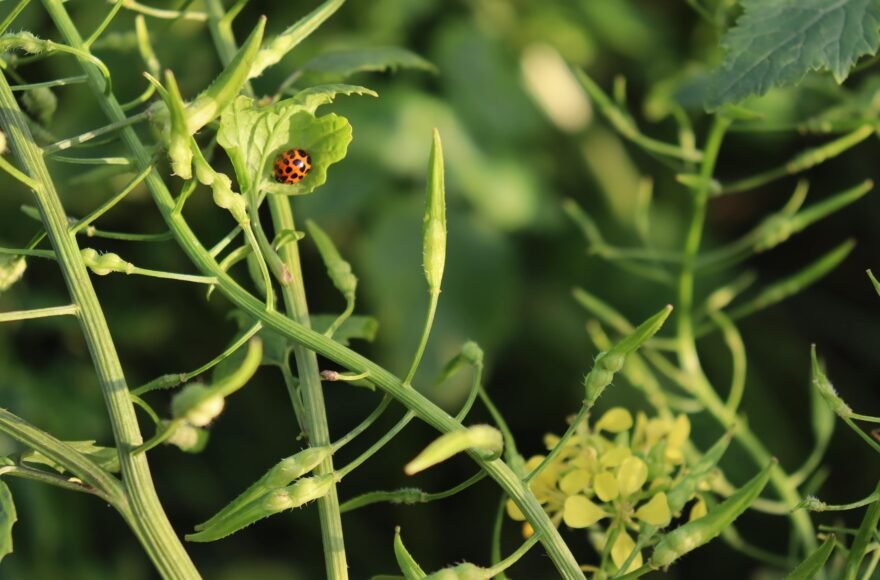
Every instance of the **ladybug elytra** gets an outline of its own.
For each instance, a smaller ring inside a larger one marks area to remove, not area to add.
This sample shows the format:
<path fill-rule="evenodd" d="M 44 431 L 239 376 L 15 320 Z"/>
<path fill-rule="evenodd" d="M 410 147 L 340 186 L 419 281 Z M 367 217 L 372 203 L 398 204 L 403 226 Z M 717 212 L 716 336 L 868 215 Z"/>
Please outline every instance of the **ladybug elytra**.
<path fill-rule="evenodd" d="M 311 161 L 311 157 L 305 150 L 301 149 L 295 148 L 283 152 L 277 156 L 273 164 L 275 181 L 284 184 L 294 184 L 300 182 L 309 172 L 312 166 Z"/>

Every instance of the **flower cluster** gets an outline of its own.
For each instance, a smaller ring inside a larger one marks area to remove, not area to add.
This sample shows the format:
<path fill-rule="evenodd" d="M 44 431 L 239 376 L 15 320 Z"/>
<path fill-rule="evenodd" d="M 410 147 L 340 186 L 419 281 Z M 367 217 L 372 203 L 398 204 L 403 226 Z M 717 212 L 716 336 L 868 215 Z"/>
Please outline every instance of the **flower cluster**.
<path fill-rule="evenodd" d="M 649 418 L 640 411 L 634 421 L 630 412 L 620 406 L 609 410 L 590 428 L 585 420 L 577 426 L 573 435 L 564 441 L 554 435 L 545 435 L 545 445 L 549 451 L 562 444 L 561 450 L 530 482 L 531 489 L 555 523 L 564 522 L 568 527 L 577 529 L 590 528 L 608 518 L 607 533 L 595 533 L 590 536 L 595 548 L 601 552 L 610 538 L 614 542 L 609 552 L 613 563 L 619 569 L 629 561 L 626 572 L 642 566 L 643 560 L 640 549 L 633 555 L 637 545 L 633 538 L 647 525 L 662 528 L 669 524 L 673 515 L 666 494 L 687 472 L 687 461 L 684 451 L 690 432 L 690 422 L 684 414 L 671 418 Z M 706 512 L 706 503 L 699 497 L 690 510 L 689 519 L 701 518 Z M 518 521 L 526 519 L 510 500 L 507 505 L 508 516 Z M 538 455 L 530 458 L 525 465 L 530 472 L 541 464 L 546 456 Z M 531 535 L 532 529 L 525 522 L 524 535 Z"/>

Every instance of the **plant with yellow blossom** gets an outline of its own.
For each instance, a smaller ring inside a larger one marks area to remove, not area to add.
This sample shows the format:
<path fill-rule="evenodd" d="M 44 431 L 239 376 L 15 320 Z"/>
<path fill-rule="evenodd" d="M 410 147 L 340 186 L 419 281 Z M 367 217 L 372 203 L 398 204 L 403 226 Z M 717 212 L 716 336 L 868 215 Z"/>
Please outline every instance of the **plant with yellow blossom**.
<path fill-rule="evenodd" d="M 607 411 L 590 427 L 586 421 L 577 423 L 573 436 L 564 441 L 549 433 L 543 441 L 549 451 L 561 443 L 562 448 L 531 481 L 531 489 L 556 524 L 563 523 L 571 529 L 591 529 L 590 540 L 599 553 L 610 556 L 615 570 L 640 568 L 643 564 L 641 547 L 634 538 L 641 532 L 667 527 L 682 506 L 671 506 L 667 493 L 679 487 L 691 471 L 699 456 L 691 454 L 695 461 L 688 462 L 686 450 L 690 431 L 690 422 L 686 415 L 650 418 L 643 412 L 637 413 L 635 420 L 626 408 L 616 407 Z M 699 497 L 690 510 L 691 520 L 706 514 L 706 502 Z M 513 520 L 524 521 L 524 517 L 512 501 L 507 502 L 507 512 Z M 526 462 L 526 468 L 531 472 L 544 462 L 545 456 L 536 454 Z M 705 486 L 712 474 L 708 472 L 694 483 Z M 523 534 L 528 537 L 533 532 L 526 522 Z"/>

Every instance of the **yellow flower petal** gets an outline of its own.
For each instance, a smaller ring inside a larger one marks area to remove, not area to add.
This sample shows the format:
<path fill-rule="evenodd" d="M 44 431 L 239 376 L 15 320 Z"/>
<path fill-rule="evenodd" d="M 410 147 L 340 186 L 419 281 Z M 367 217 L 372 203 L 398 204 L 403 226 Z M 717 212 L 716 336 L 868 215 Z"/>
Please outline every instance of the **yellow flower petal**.
<path fill-rule="evenodd" d="M 604 502 L 608 502 L 616 499 L 619 495 L 619 488 L 617 479 L 610 472 L 601 472 L 594 479 L 593 488 L 599 498 Z"/>
<path fill-rule="evenodd" d="M 665 454 L 665 459 L 669 462 L 675 465 L 681 465 L 684 461 L 684 456 L 682 450 L 679 448 L 673 448 L 667 447 Z"/>
<path fill-rule="evenodd" d="M 567 495 L 574 495 L 584 490 L 589 484 L 591 476 L 590 472 L 584 469 L 575 469 L 566 474 L 559 482 L 559 489 Z"/>
<path fill-rule="evenodd" d="M 647 479 L 648 470 L 647 465 L 643 460 L 637 457 L 629 457 L 622 462 L 618 471 L 617 479 L 620 495 L 625 497 L 641 489 Z"/>
<path fill-rule="evenodd" d="M 516 521 L 523 521 L 526 519 L 516 504 L 509 498 L 506 503 L 506 509 L 508 516 L 512 519 Z"/>
<path fill-rule="evenodd" d="M 566 499 L 563 510 L 563 520 L 569 527 L 576 528 L 585 528 L 594 524 L 608 515 L 599 506 L 583 495 L 573 495 Z"/>
<path fill-rule="evenodd" d="M 673 426 L 667 438 L 667 447 L 670 449 L 676 449 L 681 447 L 689 437 L 690 431 L 690 423 L 686 415 L 682 414 L 677 417 Z"/>
<path fill-rule="evenodd" d="M 637 509 L 634 516 L 647 523 L 655 526 L 664 527 L 670 523 L 671 519 L 671 515 L 666 494 L 662 492 L 656 494 L 646 503 Z"/>
<path fill-rule="evenodd" d="M 698 496 L 697 500 L 691 508 L 689 517 L 689 521 L 693 521 L 703 517 L 708 513 L 707 504 L 701 496 Z"/>
<path fill-rule="evenodd" d="M 611 550 L 612 559 L 617 567 L 620 568 L 626 562 L 636 545 L 634 541 L 625 531 L 620 531 Z M 641 553 L 639 552 L 624 572 L 625 573 L 640 568 L 643 564 L 643 559 Z"/>
<path fill-rule="evenodd" d="M 596 423 L 594 428 L 597 433 L 603 430 L 613 433 L 619 433 L 627 430 L 631 428 L 633 424 L 633 420 L 629 411 L 622 407 L 614 407 L 606 412 Z"/>
<path fill-rule="evenodd" d="M 524 539 L 528 539 L 530 537 L 534 534 L 534 530 L 529 522 L 524 522 L 522 528 L 522 534 Z"/>
<path fill-rule="evenodd" d="M 622 463 L 627 457 L 631 456 L 632 453 L 630 449 L 626 447 L 614 447 L 607 451 L 600 456 L 599 460 L 601 467 L 616 467 Z"/>

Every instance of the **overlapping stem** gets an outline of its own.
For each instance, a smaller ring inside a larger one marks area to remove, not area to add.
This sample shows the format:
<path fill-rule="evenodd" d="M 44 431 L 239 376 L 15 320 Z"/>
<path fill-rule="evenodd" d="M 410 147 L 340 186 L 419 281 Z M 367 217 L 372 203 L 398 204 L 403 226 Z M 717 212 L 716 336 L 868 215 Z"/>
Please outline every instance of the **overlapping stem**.
<path fill-rule="evenodd" d="M 34 192 L 43 221 L 73 302 L 79 309 L 78 318 L 92 358 L 107 408 L 119 457 L 130 515 L 127 519 L 159 571 L 165 578 L 199 578 L 198 573 L 168 522 L 155 491 L 146 457 L 132 455 L 132 450 L 143 442 L 121 365 L 107 323 L 93 287 L 74 235 L 69 234 L 67 218 L 39 148 L 35 143 L 32 135 L 4 76 L 0 73 L 0 123 L 11 141 L 15 155 L 37 185 Z M 95 85 L 103 92 L 99 74 L 96 68 Z M 125 515 L 127 509 L 124 505 L 120 511 Z"/>
<path fill-rule="evenodd" d="M 196 237 L 182 216 L 174 212 L 175 202 L 164 181 L 156 172 L 151 172 L 144 182 L 179 245 L 201 272 L 218 277 L 217 287 L 232 303 L 270 328 L 303 346 L 355 372 L 368 372 L 372 382 L 394 397 L 428 424 L 442 432 L 464 429 L 461 424 L 414 389 L 404 385 L 402 381 L 384 368 L 333 340 L 277 312 L 267 311 L 263 303 L 244 289 L 225 273 Z M 488 461 L 473 452 L 470 456 L 495 480 L 514 501 L 541 539 L 541 543 L 562 577 L 566 579 L 582 579 L 584 575 L 570 550 L 534 495 L 506 463 L 499 459 Z M 80 63 L 89 77 L 89 84 L 96 96 L 98 103 L 111 122 L 122 120 L 126 115 L 114 97 L 103 96 L 101 75 L 90 63 Z M 74 46 L 82 46 L 81 38 L 60 0 L 44 0 L 51 16 L 67 41 Z M 143 169 L 150 163 L 150 155 L 132 128 L 128 127 L 121 130 L 121 136 L 137 167 Z"/>
<path fill-rule="evenodd" d="M 693 325 L 695 267 L 705 222 L 707 205 L 711 193 L 710 184 L 724 135 L 730 123 L 729 119 L 719 116 L 714 120 L 705 149 L 700 175 L 703 185 L 693 190 L 693 214 L 686 239 L 678 290 L 677 351 L 680 364 L 690 379 L 690 386 L 693 393 L 713 416 L 727 428 L 741 423 L 736 413 L 724 404 L 703 372 L 698 355 Z M 734 430 L 735 436 L 760 466 L 766 465 L 772 457 L 763 445 L 751 431 L 743 428 Z M 795 487 L 781 468 L 776 465 L 771 472 L 771 482 L 782 500 L 793 507 L 801 500 Z M 817 546 L 810 517 L 802 511 L 795 511 L 791 517 L 800 540 L 809 551 Z"/>
<path fill-rule="evenodd" d="M 319 369 L 315 352 L 297 343 L 293 349 L 300 383 L 299 390 L 303 403 L 303 427 L 312 446 L 322 446 L 331 444 Z M 348 578 L 348 569 L 337 489 L 335 482 L 328 493 L 317 500 L 320 517 L 327 578 L 340 579 Z M 282 285 L 281 291 L 287 315 L 292 319 L 310 328 L 309 310 L 305 293 L 297 243 L 293 242 L 280 249 L 279 256 L 292 280 Z M 236 43 L 231 27 L 231 21 L 227 20 L 220 0 L 206 0 L 209 23 L 216 48 L 224 65 L 228 64 L 234 57 L 237 50 Z M 269 207 L 275 231 L 295 231 L 295 224 L 290 201 L 285 196 L 268 195 Z M 334 469 L 332 456 L 328 456 L 316 469 L 317 476 L 332 473 Z M 291 392 L 292 398 L 299 395 Z"/>

